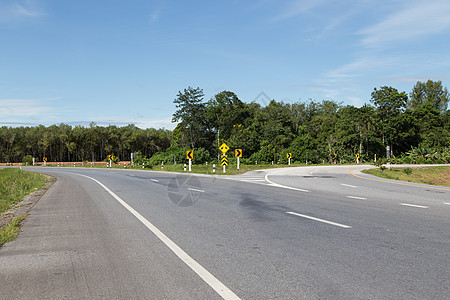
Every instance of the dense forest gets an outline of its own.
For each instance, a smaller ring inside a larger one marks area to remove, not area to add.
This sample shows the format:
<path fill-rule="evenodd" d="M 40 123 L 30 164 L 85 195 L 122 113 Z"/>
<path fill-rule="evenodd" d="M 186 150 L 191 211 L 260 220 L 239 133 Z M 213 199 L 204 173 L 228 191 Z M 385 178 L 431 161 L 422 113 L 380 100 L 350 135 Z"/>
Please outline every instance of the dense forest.
<path fill-rule="evenodd" d="M 300 102 L 289 104 L 273 100 L 264 107 L 255 102 L 247 103 L 239 99 L 235 92 L 222 91 L 206 101 L 202 89 L 189 87 L 179 92 L 174 102 L 176 110 L 171 121 L 179 123 L 173 131 L 162 129 L 141 129 L 133 125 L 101 127 L 92 122 L 89 127 L 61 125 L 30 127 L 0 127 L 0 162 L 21 162 L 27 154 L 40 160 L 45 156 L 50 161 L 87 161 L 104 160 L 110 153 L 122 160 L 129 160 L 132 152 L 139 153 L 139 159 L 153 165 L 164 163 L 184 162 L 186 149 L 194 149 L 194 163 L 214 162 L 218 159 L 218 146 L 225 142 L 232 149 L 243 149 L 245 163 L 286 163 L 286 153 L 292 153 L 293 161 L 317 163 L 346 163 L 355 161 L 355 155 L 359 155 L 361 160 L 369 162 L 386 156 L 387 145 L 395 161 L 427 163 L 439 162 L 450 163 L 450 113 L 448 109 L 449 93 L 439 80 L 438 81 L 417 82 L 409 94 L 387 86 L 375 88 L 371 94 L 370 104 L 359 108 L 328 100 Z"/>

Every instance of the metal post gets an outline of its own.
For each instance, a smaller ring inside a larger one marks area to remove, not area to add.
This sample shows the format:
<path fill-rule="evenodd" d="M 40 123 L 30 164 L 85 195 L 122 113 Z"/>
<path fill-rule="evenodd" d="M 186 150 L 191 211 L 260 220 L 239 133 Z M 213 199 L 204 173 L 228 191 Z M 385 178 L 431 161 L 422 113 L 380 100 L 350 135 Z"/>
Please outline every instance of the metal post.
<path fill-rule="evenodd" d="M 237 170 L 239 170 L 240 166 L 240 157 L 237 157 Z"/>
<path fill-rule="evenodd" d="M 289 167 L 291 164 L 291 159 L 289 157 L 288 162 Z"/>
<path fill-rule="evenodd" d="M 223 164 L 223 173 L 226 173 L 226 166 L 227 165 Z"/>
<path fill-rule="evenodd" d="M 191 171 L 192 161 L 193 160 L 189 159 L 189 171 Z"/>

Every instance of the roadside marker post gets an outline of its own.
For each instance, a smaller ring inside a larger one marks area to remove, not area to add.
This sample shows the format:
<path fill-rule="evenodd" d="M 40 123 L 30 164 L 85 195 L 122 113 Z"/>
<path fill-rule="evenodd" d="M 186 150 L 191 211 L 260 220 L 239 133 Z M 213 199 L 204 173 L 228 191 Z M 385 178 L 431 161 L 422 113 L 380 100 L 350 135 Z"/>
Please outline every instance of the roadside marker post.
<path fill-rule="evenodd" d="M 356 153 L 355 155 L 357 164 L 359 164 L 359 156 L 360 158 L 359 153 Z"/>
<path fill-rule="evenodd" d="M 235 149 L 235 156 L 237 159 L 237 170 L 239 170 L 240 166 L 240 157 L 242 157 L 243 151 L 242 153 L 242 149 Z"/>
<path fill-rule="evenodd" d="M 288 165 L 290 166 L 291 165 L 291 161 L 292 155 L 291 153 L 287 153 Z"/>
<path fill-rule="evenodd" d="M 193 154 L 193 150 L 190 150 L 186 151 L 186 158 L 188 159 L 189 163 L 189 171 L 191 171 L 192 164 Z M 186 167 L 186 164 L 185 165 Z M 185 170 L 186 172 L 186 169 Z"/>
<path fill-rule="evenodd" d="M 213 173 L 215 173 L 216 169 L 215 171 L 216 166 L 217 165 L 213 164 Z"/>

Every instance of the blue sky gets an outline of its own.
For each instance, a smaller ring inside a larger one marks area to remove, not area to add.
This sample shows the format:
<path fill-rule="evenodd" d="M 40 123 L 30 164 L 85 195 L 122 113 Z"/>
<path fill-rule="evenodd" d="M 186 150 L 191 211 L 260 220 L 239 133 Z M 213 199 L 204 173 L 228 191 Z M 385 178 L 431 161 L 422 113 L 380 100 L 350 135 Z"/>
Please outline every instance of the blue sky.
<path fill-rule="evenodd" d="M 148 127 L 174 129 L 170 119 L 175 109 L 173 102 L 178 92 L 189 86 L 203 88 L 206 101 L 222 90 L 234 91 L 242 101 L 265 103 L 265 94 L 271 99 L 288 103 L 326 99 L 360 107 L 369 101 L 373 88 L 387 85 L 409 93 L 417 81 L 440 80 L 450 89 L 450 0 L 395 1 L 351 0 L 347 1 L 313 0 L 196 1 L 130 0 L 63 1 L 59 0 L 0 0 L 0 126 L 22 126 L 49 125 L 62 123 L 87 126 L 92 121 L 104 126 L 134 124 L 142 128 Z"/>

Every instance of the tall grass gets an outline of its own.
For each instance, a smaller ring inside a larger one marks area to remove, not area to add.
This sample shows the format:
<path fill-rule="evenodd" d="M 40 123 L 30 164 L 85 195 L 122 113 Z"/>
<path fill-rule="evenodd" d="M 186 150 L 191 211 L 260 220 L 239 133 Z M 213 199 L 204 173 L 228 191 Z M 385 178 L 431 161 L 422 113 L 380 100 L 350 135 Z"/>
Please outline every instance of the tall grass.
<path fill-rule="evenodd" d="M 42 175 L 37 173 L 31 172 L 26 171 L 15 168 L 8 168 L 6 169 L 0 169 L 0 213 L 5 211 L 22 200 L 25 196 L 38 189 L 42 188 L 47 181 L 47 179 Z"/>

